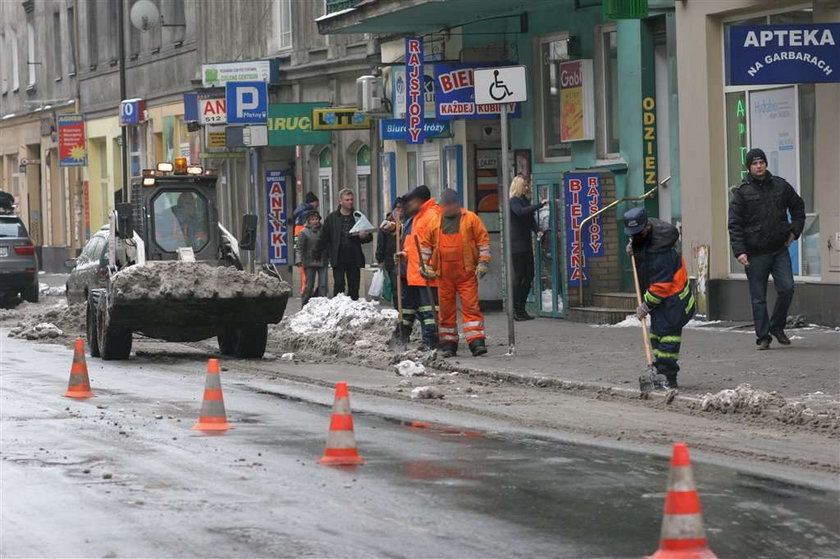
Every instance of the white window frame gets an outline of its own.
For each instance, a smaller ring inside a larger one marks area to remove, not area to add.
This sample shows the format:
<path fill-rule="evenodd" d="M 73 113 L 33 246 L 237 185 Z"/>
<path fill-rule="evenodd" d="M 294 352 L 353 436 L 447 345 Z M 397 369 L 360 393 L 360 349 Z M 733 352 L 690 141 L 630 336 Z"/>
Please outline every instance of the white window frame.
<path fill-rule="evenodd" d="M 269 52 L 285 52 L 293 49 L 293 21 L 292 0 L 273 0 L 272 11 L 272 15 L 275 31 L 269 36 Z"/>
<path fill-rule="evenodd" d="M 20 76 L 19 53 L 19 48 L 16 31 L 13 28 L 10 33 L 10 40 L 11 48 L 10 48 L 12 63 L 11 62 L 12 80 L 12 90 L 15 92 L 19 91 L 20 87 Z"/>
<path fill-rule="evenodd" d="M 726 76 L 722 75 L 723 81 L 722 102 L 725 107 L 727 93 L 733 93 L 744 92 L 747 112 L 746 121 L 747 147 L 752 145 L 750 118 L 750 94 L 755 91 L 793 87 L 795 92 L 796 124 L 795 134 L 797 146 L 801 143 L 800 130 L 800 84 L 738 85 L 726 85 Z M 765 10 L 757 13 L 741 14 L 724 18 L 722 22 L 721 45 L 721 69 L 725 74 L 726 66 L 726 25 L 733 22 L 762 17 L 766 19 L 765 24 L 769 24 L 769 16 L 796 11 L 813 9 L 813 5 L 806 3 L 769 10 Z M 804 255 L 804 243 L 800 236 L 800 248 L 798 252 L 798 268 L 800 273 L 794 276 L 795 281 L 799 282 L 818 283 L 822 280 L 821 276 L 802 275 Z M 729 232 L 727 228 L 727 246 L 728 256 L 727 260 L 728 278 L 733 279 L 747 279 L 746 273 L 732 271 L 732 259 Z M 796 185 L 797 193 L 801 192 L 801 175 L 800 150 L 797 148 L 797 168 Z M 726 114 L 724 114 L 724 150 L 728 154 L 729 144 L 726 132 Z M 723 184 L 728 184 L 728 162 L 723 169 Z"/>
<path fill-rule="evenodd" d="M 37 81 L 36 68 L 37 64 L 36 55 L 36 47 L 35 26 L 33 21 L 27 21 L 27 62 L 28 76 L 27 89 L 35 88 Z"/>
<path fill-rule="evenodd" d="M 544 75 L 545 67 L 542 58 L 542 53 L 543 45 L 557 41 L 569 40 L 570 36 L 569 31 L 562 31 L 558 33 L 537 37 L 534 41 L 535 52 L 534 53 L 534 58 L 537 62 L 538 72 L 537 71 L 539 81 L 534 85 L 534 89 L 538 92 L 538 102 L 536 105 L 536 115 L 539 125 L 535 127 L 535 142 L 539 146 L 538 153 L 538 161 L 543 162 L 555 162 L 559 163 L 570 162 L 572 158 L 571 155 L 567 156 L 548 156 L 546 153 L 547 132 L 546 127 L 546 105 L 552 101 L 545 98 L 546 93 L 543 84 L 547 83 L 549 76 Z"/>
<path fill-rule="evenodd" d="M 605 35 L 617 31 L 617 24 L 604 24 L 596 27 L 595 53 L 596 58 L 596 142 L 597 156 L 599 160 L 610 160 L 621 159 L 620 151 L 621 147 L 619 138 L 619 152 L 607 152 L 607 101 L 606 54 L 603 44 Z"/>

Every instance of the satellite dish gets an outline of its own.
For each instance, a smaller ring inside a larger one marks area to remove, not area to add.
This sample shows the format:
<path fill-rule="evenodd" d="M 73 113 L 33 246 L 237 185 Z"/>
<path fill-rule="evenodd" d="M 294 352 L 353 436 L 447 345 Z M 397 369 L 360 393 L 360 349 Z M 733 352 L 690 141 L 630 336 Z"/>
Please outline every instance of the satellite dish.
<path fill-rule="evenodd" d="M 141 31 L 147 31 L 152 28 L 160 25 L 160 13 L 156 5 L 150 0 L 138 0 L 132 6 L 130 10 L 130 19 L 133 26 Z"/>

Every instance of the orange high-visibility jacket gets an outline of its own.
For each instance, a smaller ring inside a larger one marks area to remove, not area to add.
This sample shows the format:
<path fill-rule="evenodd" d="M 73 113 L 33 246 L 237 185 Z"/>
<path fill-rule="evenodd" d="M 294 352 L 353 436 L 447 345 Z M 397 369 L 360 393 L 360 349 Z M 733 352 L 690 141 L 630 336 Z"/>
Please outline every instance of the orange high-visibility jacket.
<path fill-rule="evenodd" d="M 475 213 L 462 208 L 461 212 L 460 229 L 465 270 L 469 274 L 474 273 L 478 262 L 489 262 L 491 258 L 490 251 L 490 239 L 486 228 L 481 220 Z M 442 217 L 439 213 L 427 226 L 421 239 L 421 248 L 424 252 L 425 260 L 435 271 L 440 271 L 440 256 L 439 252 Z"/>
<path fill-rule="evenodd" d="M 434 198 L 430 198 L 421 207 L 413 219 L 410 232 L 406 234 L 403 245 L 403 250 L 406 254 L 407 262 L 407 271 L 406 278 L 409 286 L 426 286 L 427 280 L 420 275 L 419 266 L 419 257 L 414 239 L 415 235 L 422 242 L 426 228 L 440 215 L 441 210 Z M 436 287 L 438 285 L 436 280 L 428 280 L 429 286 Z"/>

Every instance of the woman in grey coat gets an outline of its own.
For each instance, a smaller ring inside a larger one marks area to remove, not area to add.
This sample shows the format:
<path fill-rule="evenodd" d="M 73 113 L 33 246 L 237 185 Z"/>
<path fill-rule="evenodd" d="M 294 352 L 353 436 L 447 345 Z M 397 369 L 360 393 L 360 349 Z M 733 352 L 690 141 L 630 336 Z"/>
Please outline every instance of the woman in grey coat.
<path fill-rule="evenodd" d="M 316 250 L 322 226 L 320 214 L 316 211 L 310 211 L 307 215 L 304 229 L 298 235 L 295 252 L 295 259 L 296 265 L 305 268 L 306 284 L 302 300 L 302 305 L 306 305 L 312 296 L 327 297 L 328 277 L 328 265 L 323 255 L 318 255 Z M 316 274 L 318 279 L 317 293 L 314 292 Z"/>

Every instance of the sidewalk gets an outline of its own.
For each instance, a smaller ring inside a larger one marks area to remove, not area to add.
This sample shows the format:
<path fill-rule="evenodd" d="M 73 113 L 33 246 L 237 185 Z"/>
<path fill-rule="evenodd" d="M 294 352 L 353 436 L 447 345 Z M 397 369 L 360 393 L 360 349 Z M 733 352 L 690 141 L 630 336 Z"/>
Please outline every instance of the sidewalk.
<path fill-rule="evenodd" d="M 680 391 L 684 394 L 705 394 L 746 383 L 766 391 L 776 391 L 789 398 L 819 391 L 833 395 L 840 395 L 840 332 L 826 329 L 794 329 L 787 331 L 793 342 L 790 347 L 783 347 L 774 342 L 770 351 L 757 351 L 751 325 L 737 325 L 729 323 L 684 329 L 681 356 Z M 645 356 L 640 329 L 636 327 L 598 327 L 564 320 L 540 318 L 531 321 L 515 323 L 516 341 L 516 356 L 511 358 L 504 355 L 508 348 L 506 314 L 490 312 L 485 318 L 489 352 L 485 357 L 472 358 L 462 343 L 461 351 L 454 361 L 465 367 L 487 371 L 623 386 L 631 389 L 638 386 L 638 377 L 645 368 Z"/>

